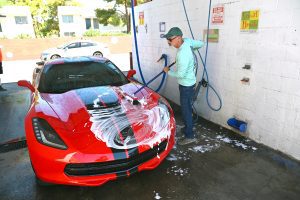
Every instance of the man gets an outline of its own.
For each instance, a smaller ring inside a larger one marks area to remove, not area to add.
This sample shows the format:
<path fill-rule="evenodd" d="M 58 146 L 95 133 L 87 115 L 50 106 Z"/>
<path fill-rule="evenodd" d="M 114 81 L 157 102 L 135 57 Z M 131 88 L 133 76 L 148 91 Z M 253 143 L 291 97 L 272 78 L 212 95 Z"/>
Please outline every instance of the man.
<path fill-rule="evenodd" d="M 177 144 L 184 145 L 192 143 L 197 141 L 194 135 L 193 130 L 192 105 L 192 98 L 194 93 L 194 89 L 196 82 L 195 69 L 195 65 L 194 56 L 192 51 L 198 49 L 204 45 L 203 41 L 198 41 L 187 38 L 182 38 L 183 34 L 179 27 L 174 27 L 169 30 L 167 34 L 162 37 L 167 39 L 169 45 L 174 47 L 178 49 L 176 56 L 176 64 L 177 68 L 176 71 L 170 71 L 169 67 L 165 67 L 163 71 L 169 75 L 177 78 L 179 86 L 180 96 L 181 111 L 184 123 L 185 126 L 183 130 L 185 138 Z"/>

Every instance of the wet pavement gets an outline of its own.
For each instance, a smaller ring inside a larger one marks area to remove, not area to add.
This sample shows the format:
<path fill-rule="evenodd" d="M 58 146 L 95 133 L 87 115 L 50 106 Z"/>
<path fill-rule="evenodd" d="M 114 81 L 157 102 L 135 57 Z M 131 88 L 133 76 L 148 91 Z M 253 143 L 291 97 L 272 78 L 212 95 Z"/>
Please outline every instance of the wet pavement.
<path fill-rule="evenodd" d="M 187 200 L 191 199 L 220 200 L 239 200 L 268 199 L 273 200 L 300 199 L 300 162 L 289 158 L 285 155 L 249 140 L 228 130 L 203 119 L 199 119 L 195 126 L 198 142 L 187 146 L 176 146 L 164 162 L 154 170 L 141 172 L 128 178 L 110 182 L 98 187 L 81 187 L 57 185 L 53 186 L 40 186 L 36 184 L 34 174 L 31 167 L 27 149 L 25 148 L 4 153 L 0 153 L 0 200 L 13 199 L 80 199 L 84 200 L 103 199 L 113 200 L 118 199 L 164 199 Z M 0 91 L 0 143 L 19 137 L 24 136 L 23 118 L 28 110 L 30 95 L 28 91 L 17 87 L 15 83 L 2 84 L 7 91 Z M 182 122 L 178 108 L 174 106 L 177 124 L 178 138 L 182 127 Z"/>

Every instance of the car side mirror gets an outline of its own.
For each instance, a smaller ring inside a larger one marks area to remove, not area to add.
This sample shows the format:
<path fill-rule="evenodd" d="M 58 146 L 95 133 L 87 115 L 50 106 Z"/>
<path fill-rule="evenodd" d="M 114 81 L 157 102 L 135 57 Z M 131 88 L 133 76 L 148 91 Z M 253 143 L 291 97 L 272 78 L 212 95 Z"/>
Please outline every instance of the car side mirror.
<path fill-rule="evenodd" d="M 35 68 L 34 71 L 35 74 L 37 74 L 42 70 L 39 68 Z"/>
<path fill-rule="evenodd" d="M 127 78 L 128 79 L 132 78 L 134 74 L 135 75 L 136 74 L 136 70 L 131 69 L 131 70 L 128 71 Z"/>
<path fill-rule="evenodd" d="M 33 86 L 29 81 L 25 80 L 21 80 L 17 82 L 18 86 L 23 87 L 27 87 L 31 92 L 35 92 L 35 88 Z"/>

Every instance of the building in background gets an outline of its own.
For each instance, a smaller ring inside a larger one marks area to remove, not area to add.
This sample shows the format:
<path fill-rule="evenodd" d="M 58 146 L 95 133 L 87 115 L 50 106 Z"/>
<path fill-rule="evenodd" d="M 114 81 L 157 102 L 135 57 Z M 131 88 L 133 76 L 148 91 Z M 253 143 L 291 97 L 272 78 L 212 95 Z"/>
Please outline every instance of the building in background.
<path fill-rule="evenodd" d="M 126 31 L 126 27 L 116 27 L 111 25 L 105 26 L 99 23 L 96 17 L 95 12 L 96 7 L 92 7 L 68 6 L 59 6 L 58 9 L 59 28 L 61 37 L 68 36 L 74 36 L 79 37 L 83 36 L 85 32 L 92 29 L 93 30 L 97 30 L 102 33 L 113 32 L 122 32 Z"/>
<path fill-rule="evenodd" d="M 0 14 L 4 17 L 0 17 L 0 38 L 9 38 L 9 39 L 21 37 L 30 37 L 34 38 L 35 36 L 31 14 L 30 9 L 28 6 L 5 6 L 1 8 L 0 9 Z"/>

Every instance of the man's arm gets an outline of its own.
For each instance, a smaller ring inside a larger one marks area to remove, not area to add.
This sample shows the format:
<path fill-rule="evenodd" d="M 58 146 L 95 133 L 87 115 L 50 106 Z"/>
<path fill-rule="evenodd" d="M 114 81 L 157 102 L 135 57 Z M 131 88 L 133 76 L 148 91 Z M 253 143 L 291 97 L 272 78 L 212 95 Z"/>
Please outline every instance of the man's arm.
<path fill-rule="evenodd" d="M 203 47 L 205 43 L 203 41 L 199 40 L 191 40 L 191 47 L 195 50 L 200 48 Z"/>

